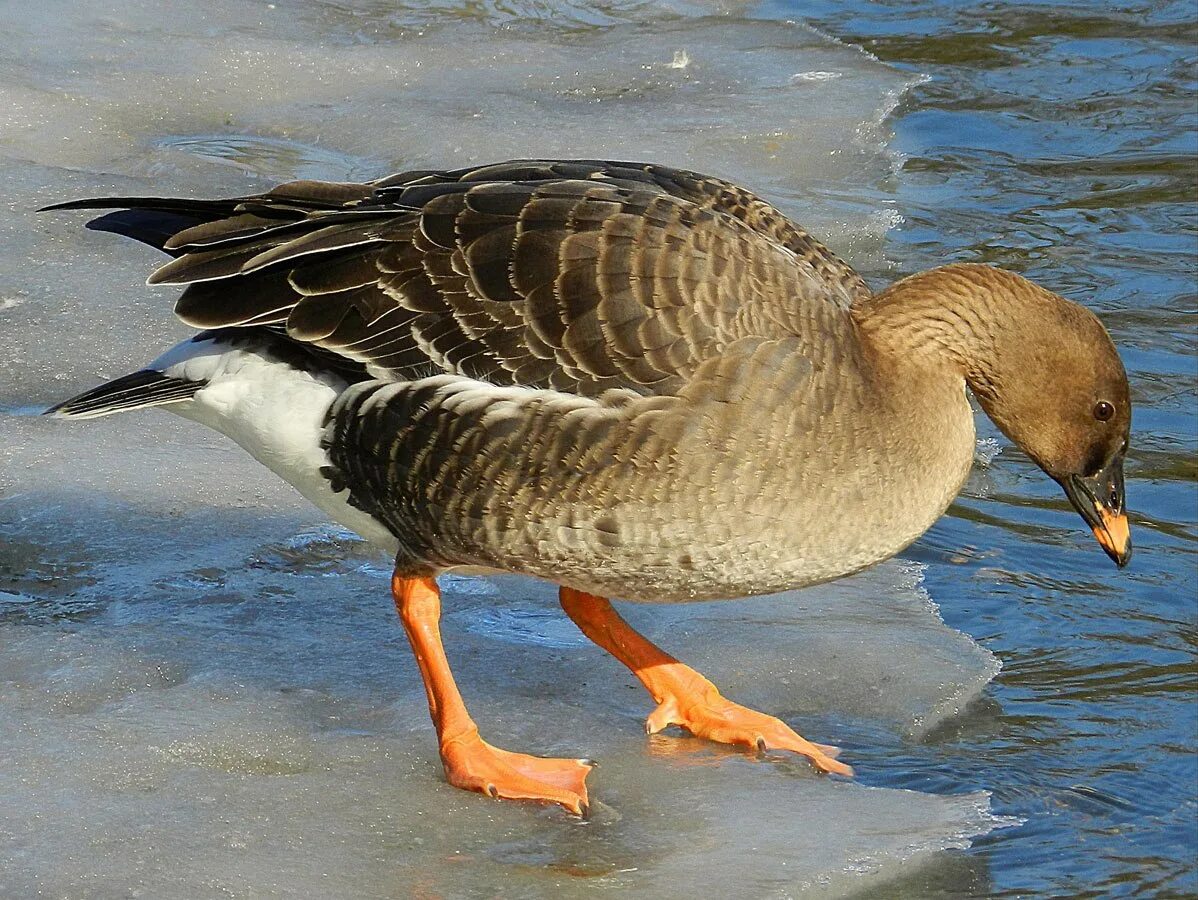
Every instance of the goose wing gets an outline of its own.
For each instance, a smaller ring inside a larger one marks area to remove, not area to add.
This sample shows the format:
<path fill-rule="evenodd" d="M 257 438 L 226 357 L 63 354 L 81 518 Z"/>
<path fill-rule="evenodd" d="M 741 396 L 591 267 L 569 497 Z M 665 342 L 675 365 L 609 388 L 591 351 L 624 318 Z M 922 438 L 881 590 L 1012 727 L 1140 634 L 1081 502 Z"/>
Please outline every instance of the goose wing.
<path fill-rule="evenodd" d="M 618 386 L 647 394 L 675 393 L 702 362 L 744 336 L 818 338 L 824 327 L 815 320 L 842 313 L 869 289 L 850 267 L 769 204 L 734 184 L 695 173 L 639 163 L 532 160 L 450 171 L 412 170 L 367 184 L 294 181 L 257 196 L 207 201 L 155 198 L 117 198 L 75 201 L 50 208 L 117 208 L 88 227 L 125 234 L 160 248 L 175 258 L 152 274 L 149 283 L 187 285 L 175 308 L 182 320 L 198 328 L 265 326 L 363 365 L 374 378 L 401 381 L 444 371 L 501 384 L 554 388 L 590 396 Z"/>

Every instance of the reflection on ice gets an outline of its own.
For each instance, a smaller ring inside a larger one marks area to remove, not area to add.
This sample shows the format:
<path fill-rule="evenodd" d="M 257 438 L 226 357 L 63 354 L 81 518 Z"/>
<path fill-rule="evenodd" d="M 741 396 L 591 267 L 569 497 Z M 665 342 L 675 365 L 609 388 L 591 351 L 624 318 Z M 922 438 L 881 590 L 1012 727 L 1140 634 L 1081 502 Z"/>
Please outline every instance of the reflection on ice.
<path fill-rule="evenodd" d="M 455 791 L 442 781 L 421 685 L 387 595 L 388 564 L 348 534 L 314 523 L 316 513 L 220 437 L 160 413 L 71 425 L 22 414 L 143 364 L 187 331 L 169 320 L 169 296 L 139 287 L 154 254 L 109 235 L 84 234 L 70 216 L 35 217 L 36 206 L 74 196 L 115 193 L 229 195 L 295 177 L 364 178 L 419 164 L 462 165 L 524 154 L 653 159 L 721 174 L 763 191 L 866 268 L 882 268 L 877 248 L 893 217 L 859 200 L 863 190 L 892 173 L 882 121 L 910 80 L 860 52 L 793 24 L 696 15 L 694 4 L 587 4 L 472 4 L 454 14 L 423 4 L 304 2 L 248 5 L 220 0 L 211 4 L 26 6 L 0 53 L 0 160 L 9 204 L 0 212 L 0 432 L 0 758 L 0 895 L 204 897 L 231 894 L 325 896 L 565 896 L 626 889 L 640 896 L 841 894 L 865 889 L 997 826 L 984 795 L 933 796 L 817 777 L 805 763 L 773 754 L 764 759 L 675 734 L 643 736 L 648 697 L 626 672 L 582 639 L 558 611 L 549 586 L 518 579 L 446 579 L 446 643 L 464 692 L 489 740 L 516 750 L 600 758 L 591 782 L 598 809 L 590 822 Z M 841 583 L 781 598 L 660 608 L 624 607 L 630 619 L 741 702 L 778 714 L 814 739 L 840 743 L 882 729 L 914 739 L 967 704 L 996 672 L 994 658 L 940 621 L 915 569 L 896 563 Z"/>
<path fill-rule="evenodd" d="M 294 179 L 322 179 L 331 171 L 338 171 L 341 179 L 365 181 L 377 176 L 381 164 L 376 160 L 369 162 L 351 160 L 345 155 L 310 145 L 283 139 L 258 136 L 214 134 L 216 135 L 168 136 L 154 142 L 155 148 L 177 151 L 237 168 L 256 177 L 279 181 Z"/>
<path fill-rule="evenodd" d="M 463 627 L 496 640 L 519 644 L 527 643 L 564 649 L 586 647 L 590 643 L 569 620 L 550 607 L 516 608 L 494 607 L 489 606 L 456 614 Z"/>

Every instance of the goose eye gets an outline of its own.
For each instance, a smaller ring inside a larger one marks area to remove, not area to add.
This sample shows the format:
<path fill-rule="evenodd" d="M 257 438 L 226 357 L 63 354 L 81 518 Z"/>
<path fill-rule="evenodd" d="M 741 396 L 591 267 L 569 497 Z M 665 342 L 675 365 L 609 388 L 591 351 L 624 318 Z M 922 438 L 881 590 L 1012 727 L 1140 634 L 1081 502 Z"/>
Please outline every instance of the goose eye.
<path fill-rule="evenodd" d="M 1095 406 L 1093 410 L 1093 414 L 1096 419 L 1104 422 L 1109 420 L 1113 417 L 1115 410 L 1113 405 L 1106 401 L 1099 401 Z"/>

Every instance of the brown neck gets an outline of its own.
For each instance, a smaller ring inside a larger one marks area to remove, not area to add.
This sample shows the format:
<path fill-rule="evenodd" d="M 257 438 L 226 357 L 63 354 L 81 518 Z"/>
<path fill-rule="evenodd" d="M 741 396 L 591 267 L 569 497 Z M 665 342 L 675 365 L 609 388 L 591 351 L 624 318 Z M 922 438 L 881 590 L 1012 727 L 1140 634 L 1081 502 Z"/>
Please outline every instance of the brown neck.
<path fill-rule="evenodd" d="M 1004 359 L 1017 339 L 1010 324 L 1024 321 L 1020 310 L 1051 295 L 1017 275 L 983 265 L 957 264 L 936 269 L 901 280 L 878 294 L 858 301 L 852 311 L 864 345 L 882 360 L 890 360 L 963 378 L 983 401 L 1002 390 Z"/>

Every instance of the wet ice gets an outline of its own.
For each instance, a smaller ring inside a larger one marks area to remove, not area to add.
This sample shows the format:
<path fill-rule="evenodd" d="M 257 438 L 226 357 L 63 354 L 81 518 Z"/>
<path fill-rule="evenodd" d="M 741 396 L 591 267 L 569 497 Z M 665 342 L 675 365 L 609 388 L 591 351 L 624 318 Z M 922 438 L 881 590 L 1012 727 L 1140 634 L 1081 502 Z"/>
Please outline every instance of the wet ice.
<path fill-rule="evenodd" d="M 806 763 L 778 754 L 756 756 L 672 733 L 645 738 L 640 725 L 651 704 L 639 685 L 593 647 L 543 641 L 554 610 L 546 587 L 524 579 L 447 579 L 445 636 L 460 682 L 487 737 L 504 746 L 597 758 L 594 819 L 578 826 L 559 813 L 501 804 L 451 789 L 441 779 L 422 691 L 387 597 L 385 569 L 369 549 L 304 521 L 302 507 L 237 516 L 213 507 L 170 517 L 124 505 L 114 520 L 88 508 L 95 526 L 119 529 L 143 557 L 137 566 L 96 560 L 99 582 L 66 590 L 108 602 L 98 615 L 7 628 L 0 700 L 0 753 L 13 762 L 0 771 L 0 831 L 9 847 L 0 893 L 140 890 L 153 897 L 243 891 L 300 895 L 316 883 L 325 897 L 404 896 L 414 887 L 465 897 L 502 883 L 516 896 L 631 888 L 646 896 L 676 896 L 680 889 L 729 892 L 749 884 L 755 895 L 846 892 L 904 871 L 937 849 L 959 846 L 997 824 L 981 794 L 946 797 L 868 787 L 815 775 Z M 912 573 L 892 564 L 865 578 L 772 601 L 704 605 L 694 622 L 643 606 L 625 610 L 646 631 L 703 669 L 737 700 L 761 704 L 819 739 L 853 738 L 855 719 L 906 728 L 929 714 L 948 715 L 992 674 L 993 660 L 934 616 Z M 851 629 L 878 643 L 871 651 L 923 661 L 878 684 L 853 644 L 838 662 L 846 605 L 875 595 L 890 616 L 861 615 Z M 220 524 L 221 542 L 148 550 L 151 536 L 167 528 L 186 534 Z M 526 634 L 482 631 L 469 613 L 478 607 L 526 623 Z M 335 548 L 346 562 L 337 578 L 320 571 Z M 882 626 L 899 614 L 901 637 Z"/>
<path fill-rule="evenodd" d="M 652 705 L 637 683 L 557 614 L 549 586 L 520 579 L 446 579 L 446 643 L 464 692 L 489 740 L 516 750 L 597 757 L 604 765 L 590 777 L 598 809 L 591 823 L 454 791 L 442 782 L 422 691 L 386 591 L 387 561 L 334 527 L 220 436 L 159 412 L 74 424 L 15 414 L 0 420 L 0 821 L 0 894 L 408 896 L 414 894 L 543 896 L 631 889 L 651 898 L 689 890 L 762 896 L 859 891 L 996 827 L 984 795 L 935 796 L 816 777 L 805 763 L 772 754 L 763 759 L 672 733 L 645 739 L 640 724 Z M 116 237 L 83 232 L 74 216 L 33 216 L 36 206 L 70 197 L 112 193 L 237 194 L 291 177 L 365 178 L 416 165 L 461 165 L 529 154 L 655 159 L 725 175 L 762 191 L 865 268 L 880 270 L 879 244 L 893 217 L 856 199 L 860 188 L 892 174 L 882 123 L 908 78 L 801 26 L 626 7 L 563 7 L 573 21 L 534 21 L 489 6 L 470 14 L 430 8 L 302 3 L 283 9 L 220 2 L 206 5 L 96 4 L 24 9 L 0 54 L 1 157 L 9 204 L 0 213 L 0 407 L 21 414 L 139 366 L 188 332 L 169 317 L 170 292 L 140 286 L 156 254 Z M 811 739 L 836 743 L 883 727 L 915 739 L 975 699 L 997 668 L 991 655 L 941 622 L 913 564 L 895 562 L 836 585 L 739 603 L 627 609 L 627 617 L 741 701 L 777 713 Z M 836 73 L 837 77 L 793 82 L 794 73 Z"/>

